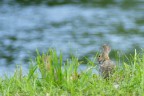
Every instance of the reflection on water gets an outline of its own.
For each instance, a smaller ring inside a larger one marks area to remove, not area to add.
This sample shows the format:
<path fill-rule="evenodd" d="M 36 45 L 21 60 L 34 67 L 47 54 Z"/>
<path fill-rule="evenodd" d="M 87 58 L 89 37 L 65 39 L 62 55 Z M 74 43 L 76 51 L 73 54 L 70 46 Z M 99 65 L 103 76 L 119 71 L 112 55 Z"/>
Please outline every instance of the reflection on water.
<path fill-rule="evenodd" d="M 144 47 L 144 36 L 143 32 L 144 28 L 144 21 L 143 19 L 144 15 L 144 11 L 142 10 L 142 6 L 132 8 L 124 9 L 120 7 L 112 6 L 104 8 L 98 7 L 91 7 L 83 5 L 63 5 L 55 6 L 51 7 L 43 5 L 33 6 L 35 5 L 28 6 L 10 5 L 4 4 L 0 6 L 0 59 L 1 65 L 20 64 L 28 64 L 29 57 L 35 57 L 35 50 L 38 49 L 42 52 L 46 52 L 48 48 L 53 47 L 59 51 L 61 50 L 64 54 L 64 58 L 68 58 L 72 51 L 80 58 L 87 56 L 91 58 L 91 57 L 95 56 L 96 52 L 99 51 L 101 44 L 106 43 L 111 44 L 112 48 L 117 50 L 121 50 L 125 52 L 131 52 L 130 49 L 135 49 L 135 48 L 139 49 Z"/>

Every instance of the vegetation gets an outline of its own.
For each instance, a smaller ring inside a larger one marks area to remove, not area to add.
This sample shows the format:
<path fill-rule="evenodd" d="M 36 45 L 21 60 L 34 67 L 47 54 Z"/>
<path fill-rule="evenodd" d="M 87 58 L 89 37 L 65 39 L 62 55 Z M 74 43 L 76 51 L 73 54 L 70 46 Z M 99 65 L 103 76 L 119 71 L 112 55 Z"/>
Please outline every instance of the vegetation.
<path fill-rule="evenodd" d="M 82 72 L 78 73 L 78 68 L 80 65 L 80 63 L 76 57 L 73 57 L 64 63 L 62 53 L 58 55 L 56 51 L 51 49 L 50 49 L 47 54 L 42 54 L 41 56 L 37 50 L 37 55 L 36 60 L 32 62 L 27 75 L 23 77 L 22 71 L 23 71 L 21 67 L 18 67 L 16 71 L 13 76 L 9 77 L 6 75 L 3 79 L 1 76 L 0 81 L 0 95 L 3 96 L 84 96 L 94 96 L 99 95 L 106 96 L 104 95 L 111 96 L 115 96 L 113 95 L 120 96 L 118 95 L 125 96 L 138 96 L 138 95 L 142 96 L 144 93 L 144 51 L 143 51 L 139 54 L 135 51 L 134 55 L 125 56 L 126 60 L 130 62 L 125 62 L 124 60 L 116 59 L 118 61 L 117 64 L 117 68 L 115 72 L 111 78 L 107 79 L 108 80 L 102 78 L 102 77 L 97 74 L 92 73 L 92 68 L 96 69 L 95 65 L 96 59 L 92 60 L 88 60 L 89 62 L 87 66 L 87 70 L 82 70 Z M 118 53 L 117 56 L 119 55 Z"/>
<path fill-rule="evenodd" d="M 37 5 L 41 4 L 45 4 L 51 6 L 57 5 L 70 4 L 91 4 L 95 6 L 95 5 L 98 6 L 96 5 L 100 6 L 104 6 L 116 4 L 117 5 L 121 5 L 126 7 L 130 6 L 134 6 L 140 3 L 144 3 L 142 1 L 138 0 L 130 0 L 132 1 L 126 0 L 119 0 L 121 1 L 115 0 L 6 0 L 8 1 L 3 0 L 2 2 L 6 3 L 13 4 L 17 3 L 23 5 L 33 5 L 37 4 L 35 5 L 39 4 Z"/>

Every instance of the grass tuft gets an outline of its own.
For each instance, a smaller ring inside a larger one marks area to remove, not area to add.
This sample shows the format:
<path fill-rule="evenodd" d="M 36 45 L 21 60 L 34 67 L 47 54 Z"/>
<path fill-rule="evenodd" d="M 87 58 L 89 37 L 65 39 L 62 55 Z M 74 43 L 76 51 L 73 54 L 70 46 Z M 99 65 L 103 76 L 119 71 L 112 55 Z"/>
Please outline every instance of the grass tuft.
<path fill-rule="evenodd" d="M 73 57 L 65 62 L 63 61 L 63 57 L 62 53 L 57 53 L 55 49 L 49 49 L 47 53 L 45 54 L 40 54 L 38 50 L 37 51 L 37 56 L 30 66 L 28 74 L 24 76 L 22 73 L 22 68 L 18 66 L 13 76 L 8 77 L 6 74 L 3 78 L 1 76 L 0 81 L 0 95 L 3 96 L 54 96 L 60 95 L 68 96 L 66 95 L 79 96 L 87 96 L 106 95 L 111 96 L 115 95 L 134 96 L 143 95 L 144 93 L 144 51 L 142 51 L 141 53 L 137 53 L 136 49 L 134 55 L 124 56 L 125 59 L 120 60 L 119 52 L 115 52 L 115 56 L 119 56 L 116 59 L 118 64 L 114 74 L 107 80 L 102 78 L 102 77 L 95 73 L 93 73 L 92 69 L 96 70 L 95 66 L 94 65 L 96 62 L 96 58 L 92 60 L 87 59 L 89 64 L 84 66 L 88 66 L 86 70 L 82 70 L 82 72 L 79 72 L 79 68 L 81 64 L 78 59 L 77 57 Z"/>

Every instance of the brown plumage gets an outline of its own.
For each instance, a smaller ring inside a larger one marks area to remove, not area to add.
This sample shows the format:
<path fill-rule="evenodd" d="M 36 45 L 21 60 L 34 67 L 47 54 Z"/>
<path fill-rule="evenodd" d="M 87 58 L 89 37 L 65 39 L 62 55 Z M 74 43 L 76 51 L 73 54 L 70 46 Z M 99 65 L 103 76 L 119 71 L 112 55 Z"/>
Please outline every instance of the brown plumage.
<path fill-rule="evenodd" d="M 98 61 L 100 65 L 100 70 L 99 70 L 101 75 L 103 76 L 101 77 L 107 78 L 112 74 L 114 69 L 115 69 L 116 65 L 113 63 L 114 62 L 110 60 L 109 55 L 109 54 L 111 50 L 109 46 L 105 44 L 103 46 L 103 50 L 101 54 L 99 55 L 98 60 Z"/>

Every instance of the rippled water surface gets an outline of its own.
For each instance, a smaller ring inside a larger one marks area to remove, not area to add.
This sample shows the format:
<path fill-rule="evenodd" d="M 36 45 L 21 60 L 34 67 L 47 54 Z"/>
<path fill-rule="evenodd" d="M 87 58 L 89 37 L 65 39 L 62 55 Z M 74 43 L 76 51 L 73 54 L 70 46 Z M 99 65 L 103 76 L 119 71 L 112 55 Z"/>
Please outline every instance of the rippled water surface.
<path fill-rule="evenodd" d="M 107 43 L 111 45 L 113 49 L 117 50 L 121 50 L 126 53 L 131 52 L 135 49 L 139 49 L 144 47 L 144 15 L 143 6 L 139 6 L 130 8 L 124 8 L 116 6 L 102 7 L 94 7 L 83 5 L 60 5 L 56 6 L 36 5 L 25 6 L 15 5 L 10 5 L 4 4 L 0 6 L 0 61 L 0 65 L 3 66 L 3 70 L 9 70 L 9 67 L 5 67 L 5 65 L 10 65 L 17 64 L 28 65 L 29 57 L 33 58 L 37 55 L 35 51 L 37 48 L 41 52 L 46 52 L 50 48 L 56 48 L 59 53 L 60 49 L 64 54 L 64 58 L 68 58 L 71 52 L 75 54 L 80 58 L 85 57 L 91 57 L 95 56 L 96 52 L 98 52 L 102 44 Z"/>

